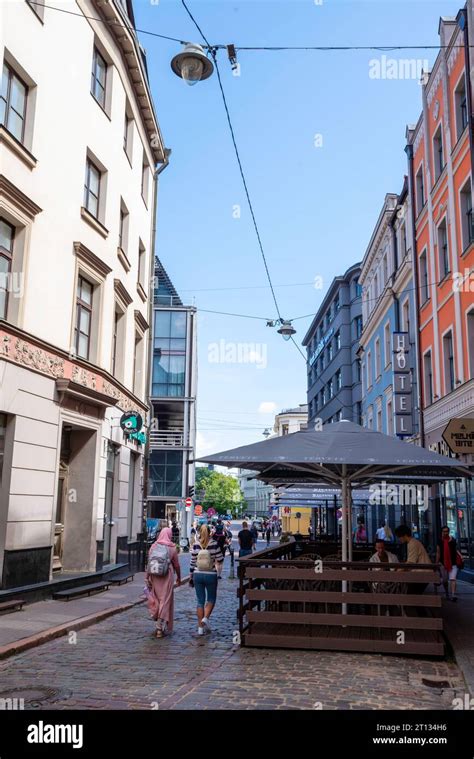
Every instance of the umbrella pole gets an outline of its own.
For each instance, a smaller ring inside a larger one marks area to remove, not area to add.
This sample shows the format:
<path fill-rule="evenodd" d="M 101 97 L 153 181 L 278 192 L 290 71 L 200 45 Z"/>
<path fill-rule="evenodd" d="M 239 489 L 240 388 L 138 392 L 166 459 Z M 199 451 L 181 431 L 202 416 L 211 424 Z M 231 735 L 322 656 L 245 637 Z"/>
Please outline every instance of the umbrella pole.
<path fill-rule="evenodd" d="M 342 470 L 342 548 L 342 561 L 347 563 L 348 557 L 348 517 L 347 513 L 348 507 L 348 480 L 346 474 L 346 465 L 342 465 Z M 342 592 L 347 593 L 347 580 L 342 580 Z M 347 603 L 342 603 L 342 614 L 347 614 Z"/>

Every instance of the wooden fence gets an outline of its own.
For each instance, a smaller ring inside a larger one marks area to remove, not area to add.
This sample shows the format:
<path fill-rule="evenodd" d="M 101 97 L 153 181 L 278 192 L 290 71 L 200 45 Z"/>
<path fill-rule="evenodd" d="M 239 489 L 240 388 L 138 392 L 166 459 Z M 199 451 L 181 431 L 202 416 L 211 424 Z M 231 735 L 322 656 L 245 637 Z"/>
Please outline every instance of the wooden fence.
<path fill-rule="evenodd" d="M 265 550 L 239 560 L 238 614 L 241 644 L 245 646 L 316 649 L 444 656 L 441 610 L 441 597 L 435 592 L 424 592 L 427 585 L 439 583 L 439 573 L 436 565 L 388 564 L 380 565 L 361 560 L 343 563 L 336 554 L 321 558 L 313 549 L 313 544 L 305 544 L 303 553 L 298 554 L 298 546 L 292 541 L 276 548 Z"/>

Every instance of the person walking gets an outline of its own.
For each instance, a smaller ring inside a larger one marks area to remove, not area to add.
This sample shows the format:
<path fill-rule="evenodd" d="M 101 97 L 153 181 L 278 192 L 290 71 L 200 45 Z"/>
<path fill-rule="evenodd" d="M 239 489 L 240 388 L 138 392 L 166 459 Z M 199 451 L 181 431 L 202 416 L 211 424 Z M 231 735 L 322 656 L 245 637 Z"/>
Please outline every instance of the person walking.
<path fill-rule="evenodd" d="M 245 521 L 243 521 L 242 526 L 242 530 L 238 533 L 239 553 L 239 558 L 252 554 L 252 547 L 254 542 L 254 538 L 252 532 L 248 528 L 248 523 Z"/>
<path fill-rule="evenodd" d="M 172 532 L 172 538 L 175 545 L 177 545 L 179 540 L 179 535 L 180 533 L 176 521 L 173 521 L 172 524 L 171 528 Z"/>
<path fill-rule="evenodd" d="M 190 586 L 195 588 L 197 603 L 198 635 L 212 632 L 209 621 L 216 602 L 218 577 L 217 572 L 217 565 L 223 561 L 223 555 L 215 538 L 210 536 L 208 525 L 202 525 L 200 529 L 192 550 L 190 566 Z"/>
<path fill-rule="evenodd" d="M 376 531 L 376 536 L 378 540 L 382 540 L 386 543 L 393 542 L 394 540 L 393 532 L 389 526 L 385 521 L 381 521 L 379 528 Z"/>
<path fill-rule="evenodd" d="M 271 530 L 269 522 L 266 527 L 266 531 L 265 533 L 266 535 L 267 547 L 270 546 L 271 534 Z"/>
<path fill-rule="evenodd" d="M 253 538 L 253 544 L 256 552 L 258 549 L 257 550 L 258 536 L 258 531 L 257 527 L 254 522 L 250 530 Z"/>
<path fill-rule="evenodd" d="M 218 518 L 217 522 L 213 531 L 212 536 L 218 545 L 222 555 L 222 561 L 217 563 L 217 576 L 218 580 L 222 580 L 222 574 L 223 564 L 225 556 L 226 546 L 226 531 L 223 523 L 221 518 Z"/>
<path fill-rule="evenodd" d="M 172 538 L 172 529 L 167 527 L 162 529 L 157 539 L 152 545 L 149 552 L 146 576 L 147 600 L 147 605 L 152 618 L 156 623 L 156 638 L 160 638 L 173 631 L 174 605 L 174 578 L 176 574 L 176 586 L 181 585 L 181 573 L 177 550 Z"/>
<path fill-rule="evenodd" d="M 412 536 L 411 529 L 406 525 L 399 525 L 395 530 L 395 534 L 402 544 L 406 545 L 407 551 L 406 563 L 421 564 L 432 564 L 431 560 L 423 544 L 417 539 Z M 427 587 L 427 583 L 410 583 L 408 586 L 408 594 L 422 594 Z"/>
<path fill-rule="evenodd" d="M 367 532 L 364 523 L 360 522 L 357 527 L 354 531 L 354 543 L 367 543 Z"/>
<path fill-rule="evenodd" d="M 441 575 L 447 598 L 452 601 L 457 601 L 456 590 L 456 582 L 458 570 L 457 561 L 457 542 L 450 534 L 450 530 L 447 525 L 443 525 L 441 531 L 441 539 L 438 541 L 436 551 L 436 563 L 441 564 Z"/>

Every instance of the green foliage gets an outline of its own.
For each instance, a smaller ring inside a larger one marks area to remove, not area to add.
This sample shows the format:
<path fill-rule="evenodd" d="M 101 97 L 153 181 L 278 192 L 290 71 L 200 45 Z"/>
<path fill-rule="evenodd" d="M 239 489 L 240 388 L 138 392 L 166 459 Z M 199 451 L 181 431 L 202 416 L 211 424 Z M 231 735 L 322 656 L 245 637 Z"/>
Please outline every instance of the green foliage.
<path fill-rule="evenodd" d="M 214 508 L 218 514 L 223 514 L 230 513 L 235 514 L 237 510 L 243 501 L 243 495 L 238 482 L 234 477 L 202 467 L 197 467 L 195 481 L 195 496 L 197 501 L 202 504 L 205 511 L 210 507 Z"/>

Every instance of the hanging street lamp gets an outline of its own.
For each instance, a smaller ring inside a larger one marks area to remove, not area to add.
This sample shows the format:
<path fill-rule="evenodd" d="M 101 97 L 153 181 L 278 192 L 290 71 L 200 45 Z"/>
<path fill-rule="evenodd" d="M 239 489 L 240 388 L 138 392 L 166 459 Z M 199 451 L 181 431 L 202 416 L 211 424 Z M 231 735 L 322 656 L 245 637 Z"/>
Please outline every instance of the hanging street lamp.
<path fill-rule="evenodd" d="M 207 79 L 212 75 L 214 68 L 212 61 L 206 56 L 203 49 L 199 44 L 193 43 L 187 43 L 182 52 L 174 56 L 171 62 L 171 67 L 174 73 L 185 81 L 188 85 L 193 86 L 198 82 Z"/>

